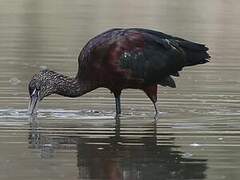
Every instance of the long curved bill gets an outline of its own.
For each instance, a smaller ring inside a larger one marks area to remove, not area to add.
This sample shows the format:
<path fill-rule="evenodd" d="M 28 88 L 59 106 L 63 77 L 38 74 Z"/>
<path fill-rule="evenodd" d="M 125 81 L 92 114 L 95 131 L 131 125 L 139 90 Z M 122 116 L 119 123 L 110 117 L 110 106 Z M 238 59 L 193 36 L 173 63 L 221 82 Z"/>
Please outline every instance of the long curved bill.
<path fill-rule="evenodd" d="M 40 100 L 39 95 L 39 91 L 38 91 L 35 89 L 31 95 L 29 104 L 28 108 L 28 112 L 31 116 L 32 115 L 36 114 L 38 106 Z"/>

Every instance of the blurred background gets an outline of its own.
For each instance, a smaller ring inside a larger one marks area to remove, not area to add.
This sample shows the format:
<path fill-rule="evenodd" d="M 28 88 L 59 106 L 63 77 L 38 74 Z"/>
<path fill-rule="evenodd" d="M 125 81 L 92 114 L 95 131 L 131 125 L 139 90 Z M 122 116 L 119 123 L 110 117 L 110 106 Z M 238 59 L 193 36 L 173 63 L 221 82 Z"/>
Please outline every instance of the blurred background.
<path fill-rule="evenodd" d="M 58 0 L 43 0 L 39 1 L 29 0 L 0 0 L 0 179 L 124 179 L 180 179 L 239 179 L 240 157 L 239 153 L 240 147 L 240 63 L 239 59 L 240 53 L 240 3 L 236 0 L 204 0 L 200 1 L 194 0 L 147 0 L 130 1 L 126 0 L 117 1 L 107 0 L 74 0 L 70 1 Z M 158 106 L 162 114 L 160 119 L 154 126 L 153 122 L 154 110 L 150 101 L 140 90 L 126 90 L 123 94 L 122 106 L 124 114 L 121 120 L 121 125 L 117 126 L 114 117 L 115 108 L 113 95 L 106 89 L 99 89 L 76 99 L 69 99 L 54 95 L 47 98 L 40 106 L 39 117 L 36 124 L 30 124 L 26 111 L 28 103 L 28 94 L 27 85 L 32 76 L 40 70 L 47 68 L 73 77 L 77 71 L 77 56 L 89 39 L 102 32 L 115 27 L 139 27 L 157 30 L 189 40 L 206 44 L 210 48 L 209 52 L 212 57 L 211 62 L 200 66 L 187 68 L 176 79 L 177 89 L 161 87 L 158 94 L 159 102 Z"/>

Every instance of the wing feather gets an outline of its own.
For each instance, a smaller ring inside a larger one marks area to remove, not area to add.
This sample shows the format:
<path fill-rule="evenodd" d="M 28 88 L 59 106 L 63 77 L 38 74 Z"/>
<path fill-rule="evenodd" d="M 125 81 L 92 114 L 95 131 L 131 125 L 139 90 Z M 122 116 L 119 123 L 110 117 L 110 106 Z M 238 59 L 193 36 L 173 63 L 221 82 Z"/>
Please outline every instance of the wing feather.
<path fill-rule="evenodd" d="M 89 76 L 89 72 L 91 71 L 94 77 L 98 77 L 102 81 L 112 79 L 129 79 L 143 82 L 146 84 L 161 84 L 165 86 L 175 87 L 174 81 L 169 75 L 179 76 L 179 71 L 181 71 L 184 66 L 189 66 L 199 64 L 206 63 L 210 57 L 207 52 L 208 48 L 204 45 L 185 40 L 180 38 L 168 35 L 161 32 L 145 29 L 134 28 L 128 29 L 122 29 L 118 28 L 107 31 L 95 37 L 88 42 L 79 55 L 79 68 L 77 77 L 84 77 Z"/>
<path fill-rule="evenodd" d="M 169 40 L 165 38 L 163 39 L 159 39 L 156 41 L 150 38 L 147 38 L 143 36 L 144 40 L 144 44 L 143 48 L 134 48 L 125 50 L 120 57 L 120 64 L 121 68 L 126 69 L 132 72 L 133 76 L 136 78 L 142 78 L 145 83 L 158 83 L 162 82 L 166 79 L 168 79 L 169 75 L 177 75 L 180 70 L 184 67 L 185 61 L 185 57 L 183 51 L 179 47 L 175 45 Z M 168 86 L 174 86 L 172 83 Z M 135 42 L 128 42 L 131 43 Z M 169 82 L 171 81 L 164 81 Z"/>

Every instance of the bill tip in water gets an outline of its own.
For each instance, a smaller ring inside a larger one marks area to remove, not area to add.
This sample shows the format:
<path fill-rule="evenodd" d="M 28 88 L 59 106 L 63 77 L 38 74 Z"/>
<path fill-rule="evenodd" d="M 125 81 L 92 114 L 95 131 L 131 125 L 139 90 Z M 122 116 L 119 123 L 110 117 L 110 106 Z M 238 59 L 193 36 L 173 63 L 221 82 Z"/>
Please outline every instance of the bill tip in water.
<path fill-rule="evenodd" d="M 35 89 L 30 96 L 30 100 L 28 110 L 28 114 L 32 116 L 36 114 L 37 112 L 39 101 L 39 91 L 38 91 Z"/>

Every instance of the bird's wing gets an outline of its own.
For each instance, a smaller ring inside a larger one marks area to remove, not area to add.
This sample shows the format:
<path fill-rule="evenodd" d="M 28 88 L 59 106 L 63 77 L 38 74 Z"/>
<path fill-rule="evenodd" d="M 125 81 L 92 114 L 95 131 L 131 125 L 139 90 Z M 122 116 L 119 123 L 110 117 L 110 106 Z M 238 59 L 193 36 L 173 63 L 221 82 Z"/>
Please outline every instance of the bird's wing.
<path fill-rule="evenodd" d="M 155 36 L 147 32 L 134 29 L 127 31 L 122 39 L 118 40 L 117 44 L 111 52 L 115 54 L 110 59 L 118 58 L 119 65 L 120 69 L 124 69 L 131 72 L 129 79 L 136 78 L 143 79 L 145 83 L 157 83 L 166 86 L 175 87 L 174 80 L 169 76 L 171 75 L 178 76 L 178 71 L 182 70 L 185 64 L 186 59 L 184 51 L 182 49 L 175 40 L 171 39 L 167 36 Z"/>
<path fill-rule="evenodd" d="M 144 35 L 151 39 L 153 39 L 158 42 L 162 40 L 161 39 L 169 40 L 173 46 L 180 48 L 184 53 L 185 55 L 185 66 L 190 66 L 199 64 L 203 64 L 207 62 L 209 62 L 210 56 L 207 51 L 210 49 L 203 44 L 201 44 L 190 41 L 177 37 L 162 33 L 157 31 L 145 29 L 134 29 L 142 33 L 144 33 Z"/>
<path fill-rule="evenodd" d="M 157 83 L 166 86 L 175 87 L 174 80 L 169 75 L 178 76 L 178 71 L 182 70 L 183 67 L 208 62 L 207 59 L 210 57 L 207 52 L 208 48 L 201 44 L 188 41 L 159 32 L 151 30 L 131 28 L 133 29 L 112 29 L 101 34 L 90 40 L 80 53 L 79 60 L 79 66 L 78 77 L 82 77 L 86 74 L 93 72 L 90 74 L 99 74 L 98 76 L 100 80 L 113 79 L 119 78 L 135 80 L 150 84 Z"/>

